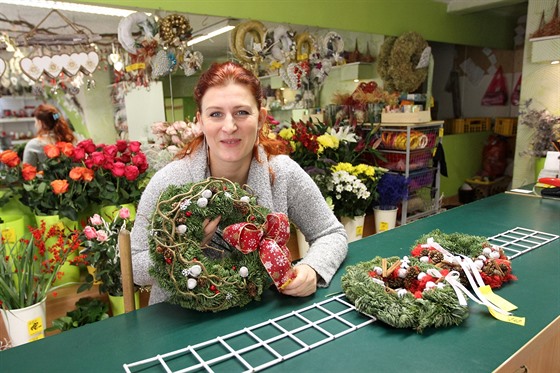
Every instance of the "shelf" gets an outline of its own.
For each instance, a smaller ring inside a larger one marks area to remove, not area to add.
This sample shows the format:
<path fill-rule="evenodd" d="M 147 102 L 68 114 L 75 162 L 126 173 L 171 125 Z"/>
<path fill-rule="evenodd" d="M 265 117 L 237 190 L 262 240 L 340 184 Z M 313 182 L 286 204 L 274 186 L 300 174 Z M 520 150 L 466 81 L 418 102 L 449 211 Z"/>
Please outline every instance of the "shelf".
<path fill-rule="evenodd" d="M 0 124 L 9 123 L 33 123 L 35 119 L 34 117 L 11 117 L 9 118 L 0 118 Z"/>

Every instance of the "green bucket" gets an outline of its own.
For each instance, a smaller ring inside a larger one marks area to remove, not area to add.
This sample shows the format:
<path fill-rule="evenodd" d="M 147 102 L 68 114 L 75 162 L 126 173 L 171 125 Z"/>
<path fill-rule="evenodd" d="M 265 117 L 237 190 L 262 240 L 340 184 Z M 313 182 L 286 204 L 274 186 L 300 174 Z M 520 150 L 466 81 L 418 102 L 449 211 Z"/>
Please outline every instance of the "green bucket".
<path fill-rule="evenodd" d="M 23 237 L 25 231 L 24 216 L 6 215 L 0 216 L 3 222 L 0 223 L 0 231 L 1 235 L 5 242 L 11 243 L 15 243 L 19 239 Z"/>

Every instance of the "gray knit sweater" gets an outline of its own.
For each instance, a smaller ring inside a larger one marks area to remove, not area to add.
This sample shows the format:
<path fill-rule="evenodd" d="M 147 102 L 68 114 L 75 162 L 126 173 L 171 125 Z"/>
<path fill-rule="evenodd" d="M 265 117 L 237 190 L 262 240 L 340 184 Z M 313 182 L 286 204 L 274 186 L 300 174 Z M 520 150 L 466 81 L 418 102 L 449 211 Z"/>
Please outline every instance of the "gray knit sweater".
<path fill-rule="evenodd" d="M 272 157 L 268 162 L 264 151 L 261 147 L 258 154 L 262 162 L 252 161 L 248 177 L 248 184 L 257 196 L 259 204 L 273 211 L 287 214 L 290 219 L 302 232 L 310 244 L 309 251 L 299 263 L 311 266 L 321 276 L 317 286 L 326 287 L 347 255 L 347 237 L 344 229 L 327 205 L 315 183 L 299 165 L 287 156 L 281 155 Z M 210 176 L 207 164 L 207 156 L 205 150 L 198 150 L 189 157 L 171 162 L 154 175 L 143 193 L 138 207 L 135 224 L 131 233 L 134 282 L 139 285 L 152 285 L 150 304 L 165 301 L 168 297 L 148 273 L 151 263 L 149 255 L 148 232 L 150 228 L 150 219 L 160 194 L 170 185 L 181 185 L 202 180 Z M 271 185 L 269 167 L 274 173 L 274 181 Z"/>

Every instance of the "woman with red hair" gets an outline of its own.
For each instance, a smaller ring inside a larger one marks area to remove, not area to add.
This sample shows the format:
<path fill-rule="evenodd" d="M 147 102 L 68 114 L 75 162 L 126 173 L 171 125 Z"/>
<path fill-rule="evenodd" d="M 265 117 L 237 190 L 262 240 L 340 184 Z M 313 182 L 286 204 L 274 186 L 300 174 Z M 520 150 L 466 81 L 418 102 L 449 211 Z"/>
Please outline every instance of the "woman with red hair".
<path fill-rule="evenodd" d="M 58 142 L 67 142 L 74 143 L 76 139 L 68 124 L 62 115 L 53 105 L 41 104 L 36 109 L 34 113 L 36 133 L 36 137 L 28 142 L 25 147 L 23 157 L 23 163 L 27 163 L 36 166 L 41 162 L 45 160 L 46 156 L 43 150 L 45 145 L 50 144 L 55 144 Z"/>
<path fill-rule="evenodd" d="M 168 297 L 149 274 L 150 263 L 148 238 L 151 218 L 160 194 L 170 185 L 182 185 L 212 177 L 226 178 L 242 185 L 247 184 L 258 198 L 258 203 L 272 211 L 286 214 L 300 229 L 310 244 L 309 252 L 294 268 L 296 276 L 281 292 L 293 296 L 307 296 L 314 293 L 319 285 L 326 288 L 347 254 L 347 238 L 344 228 L 331 211 L 316 185 L 306 172 L 288 156 L 282 143 L 268 137 L 267 110 L 262 106 L 263 96 L 259 80 L 248 70 L 233 62 L 214 63 L 200 78 L 194 91 L 194 97 L 198 110 L 196 115 L 202 134 L 187 145 L 175 160 L 157 172 L 150 181 L 141 198 L 131 239 L 135 283 L 139 285 L 152 285 L 150 304 L 165 301 Z M 210 240 L 219 222 L 219 218 L 206 223 L 204 244 Z"/>

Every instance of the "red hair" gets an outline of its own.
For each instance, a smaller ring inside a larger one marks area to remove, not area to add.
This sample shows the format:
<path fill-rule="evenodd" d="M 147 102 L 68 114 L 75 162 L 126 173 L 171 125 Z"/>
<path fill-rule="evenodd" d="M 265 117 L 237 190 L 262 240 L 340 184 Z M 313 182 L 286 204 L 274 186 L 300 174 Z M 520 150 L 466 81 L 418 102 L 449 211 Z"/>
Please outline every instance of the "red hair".
<path fill-rule="evenodd" d="M 225 86 L 231 83 L 242 85 L 249 89 L 255 99 L 258 109 L 261 109 L 264 97 L 259 79 L 250 71 L 238 64 L 230 61 L 221 63 L 215 63 L 205 72 L 200 77 L 194 91 L 194 99 L 197 106 L 197 110 L 201 112 L 201 103 L 204 96 L 208 89 L 215 87 Z M 286 143 L 269 137 L 269 127 L 267 119 L 258 132 L 258 139 L 253 152 L 254 157 L 258 160 L 257 144 L 262 145 L 268 157 L 280 154 L 289 154 L 289 150 Z M 184 148 L 178 153 L 177 158 L 182 158 L 189 154 L 200 147 L 203 141 L 203 136 L 199 136 L 186 144 Z"/>
<path fill-rule="evenodd" d="M 37 120 L 41 121 L 41 127 L 38 131 L 38 136 L 52 132 L 55 142 L 67 142 L 72 143 L 75 141 L 75 137 L 67 122 L 57 109 L 53 105 L 41 104 L 35 109 L 34 116 Z"/>

